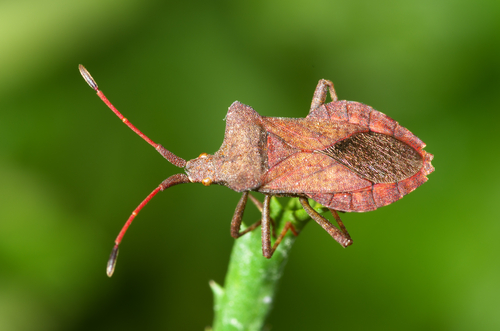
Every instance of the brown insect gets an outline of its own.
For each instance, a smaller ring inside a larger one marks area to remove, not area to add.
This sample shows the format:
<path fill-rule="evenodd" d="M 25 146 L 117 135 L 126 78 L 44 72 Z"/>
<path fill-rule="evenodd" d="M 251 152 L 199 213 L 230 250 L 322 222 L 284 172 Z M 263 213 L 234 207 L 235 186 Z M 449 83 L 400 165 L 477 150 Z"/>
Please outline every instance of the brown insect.
<path fill-rule="evenodd" d="M 203 152 L 199 157 L 187 162 L 151 140 L 134 126 L 113 106 L 99 89 L 95 81 L 83 66 L 79 64 L 79 70 L 86 81 L 113 112 L 128 126 L 151 145 L 172 164 L 185 169 L 186 174 L 176 174 L 163 181 L 132 213 L 117 238 L 107 266 L 108 277 L 113 274 L 118 254 L 118 247 L 127 229 L 137 214 L 158 192 L 177 184 L 199 182 L 206 186 L 213 184 L 223 185 L 243 194 L 237 205 L 231 224 L 231 236 L 237 238 L 262 224 L 262 250 L 265 257 L 270 258 L 288 230 L 298 234 L 291 223 L 287 223 L 271 248 L 269 204 L 271 196 L 298 197 L 305 211 L 343 247 L 351 245 L 352 241 L 337 212 L 365 212 L 393 203 L 423 184 L 434 169 L 430 162 L 434 156 L 423 150 L 425 144 L 408 130 L 384 114 L 364 104 L 338 99 L 332 81 L 320 80 L 314 93 L 309 113 L 306 118 L 281 118 L 261 116 L 249 106 L 236 102 L 231 105 L 226 116 L 225 136 L 221 147 L 213 156 Z M 262 219 L 245 230 L 240 231 L 243 213 L 249 196 L 262 212 Z M 335 227 L 309 205 L 308 198 L 316 201 L 329 209 L 339 226 Z M 262 192 L 265 196 L 263 205 L 251 195 L 249 191 Z M 332 102 L 324 104 L 329 91 Z"/>

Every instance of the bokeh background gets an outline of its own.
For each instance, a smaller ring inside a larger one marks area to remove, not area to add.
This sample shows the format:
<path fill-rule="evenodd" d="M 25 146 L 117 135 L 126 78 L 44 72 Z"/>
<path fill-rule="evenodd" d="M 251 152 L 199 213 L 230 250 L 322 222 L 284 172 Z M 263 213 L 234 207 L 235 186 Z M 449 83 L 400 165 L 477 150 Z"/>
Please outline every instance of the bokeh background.
<path fill-rule="evenodd" d="M 2 1 L 0 5 L 0 330 L 202 330 L 212 322 L 212 297 L 207 281 L 223 282 L 232 243 L 228 228 L 239 194 L 219 186 L 180 185 L 160 194 L 142 211 L 125 238 L 114 278 L 105 277 L 105 264 L 118 231 L 136 205 L 164 179 L 178 171 L 124 125 L 106 108 L 82 79 L 77 69 L 79 62 L 87 67 L 110 100 L 137 126 L 154 140 L 187 159 L 218 150 L 223 138 L 225 113 L 233 101 L 239 100 L 266 116 L 305 117 L 317 82 L 321 77 L 334 81 L 339 98 L 364 102 L 396 119 L 426 142 L 436 170 L 427 183 L 397 203 L 370 213 L 342 215 L 356 244 L 344 250 L 314 223 L 307 226 L 295 244 L 268 325 L 274 330 L 500 330 L 500 296 L 499 143 L 498 135 L 500 75 L 500 1 L 424 1 L 136 1 Z M 250 223 L 259 217 L 251 207 L 245 217 Z"/>

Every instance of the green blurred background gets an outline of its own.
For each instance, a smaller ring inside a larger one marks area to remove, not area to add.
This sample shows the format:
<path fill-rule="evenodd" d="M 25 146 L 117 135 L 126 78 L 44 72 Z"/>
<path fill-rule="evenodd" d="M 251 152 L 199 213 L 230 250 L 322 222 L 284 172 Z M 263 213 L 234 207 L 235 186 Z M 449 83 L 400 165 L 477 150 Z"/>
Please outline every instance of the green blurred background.
<path fill-rule="evenodd" d="M 0 211 L 0 330 L 202 330 L 212 322 L 212 297 L 207 281 L 223 282 L 232 243 L 229 231 L 231 217 L 240 195 L 220 186 L 180 185 L 160 194 L 143 210 L 125 238 L 114 278 L 105 277 L 105 264 L 118 231 L 137 204 L 165 178 L 179 171 L 127 128 L 104 105 L 82 79 L 76 67 L 84 63 L 110 100 L 149 137 L 186 159 L 217 151 L 223 139 L 225 113 L 233 101 L 239 100 L 266 116 L 305 117 L 318 79 L 322 77 L 334 81 L 339 98 L 367 103 L 397 120 L 427 143 L 436 170 L 427 183 L 399 202 L 370 213 L 342 215 L 356 244 L 344 250 L 317 225 L 309 224 L 295 243 L 268 325 L 274 330 L 500 330 L 500 290 L 499 149 L 496 125 L 499 119 L 500 57 L 500 1 L 344 1 L 84 1 L 1 1 L 0 6 Z M 246 219 L 253 222 L 259 214 L 250 207 Z"/>

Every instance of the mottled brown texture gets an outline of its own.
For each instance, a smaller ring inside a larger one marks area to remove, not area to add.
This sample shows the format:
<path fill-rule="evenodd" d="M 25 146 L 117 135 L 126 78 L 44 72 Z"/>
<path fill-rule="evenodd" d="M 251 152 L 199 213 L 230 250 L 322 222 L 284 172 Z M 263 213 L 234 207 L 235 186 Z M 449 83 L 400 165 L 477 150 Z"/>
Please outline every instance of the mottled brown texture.
<path fill-rule="evenodd" d="M 193 160 L 188 161 L 186 167 L 186 171 L 192 182 L 199 182 L 206 178 L 212 178 L 212 183 L 226 186 L 235 191 L 240 192 L 254 190 L 261 186 L 262 180 L 268 168 L 267 161 L 267 134 L 261 124 L 261 116 L 250 107 L 242 104 L 238 102 L 234 102 L 229 109 L 226 118 L 226 124 L 225 137 L 221 147 L 214 155 L 205 154 Z"/>
<path fill-rule="evenodd" d="M 297 149 L 290 146 L 282 139 L 273 134 L 268 134 L 267 142 L 268 150 L 268 167 L 271 168 L 280 163 L 286 159 L 293 154 L 297 153 Z"/>
<path fill-rule="evenodd" d="M 262 120 L 263 126 L 267 132 L 275 135 L 280 138 L 289 145 L 298 149 L 311 150 L 322 150 L 334 144 L 338 141 L 355 133 L 361 129 L 355 124 L 326 121 L 320 121 L 313 119 L 306 118 L 302 119 L 286 118 L 278 118 L 264 117 Z"/>
<path fill-rule="evenodd" d="M 259 189 L 260 192 L 275 194 L 295 194 L 319 192 L 340 192 L 356 190 L 371 185 L 369 181 L 365 180 L 329 156 L 320 153 L 306 152 L 297 152 L 268 171 L 264 178 L 264 183 Z"/>

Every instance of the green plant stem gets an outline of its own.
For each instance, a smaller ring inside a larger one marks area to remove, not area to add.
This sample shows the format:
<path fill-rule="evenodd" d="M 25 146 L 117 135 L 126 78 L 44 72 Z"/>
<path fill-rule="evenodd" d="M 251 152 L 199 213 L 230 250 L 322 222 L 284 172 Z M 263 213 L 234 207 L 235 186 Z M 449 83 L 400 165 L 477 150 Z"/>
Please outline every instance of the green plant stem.
<path fill-rule="evenodd" d="M 291 249 L 296 237 L 289 231 L 274 253 L 270 260 L 262 256 L 261 241 L 261 232 L 259 228 L 243 236 L 235 241 L 224 285 L 224 288 L 211 280 L 210 285 L 214 294 L 214 315 L 213 331 L 230 331 L 234 330 L 257 331 L 262 329 L 273 304 L 277 287 L 280 280 Z M 308 215 L 302 208 L 298 199 L 292 199 L 284 209 L 275 197 L 272 197 L 270 207 L 270 213 L 277 226 L 278 235 L 286 222 L 291 221 L 298 233 L 310 219 Z M 325 211 L 322 206 L 313 202 L 313 207 L 319 212 Z"/>

